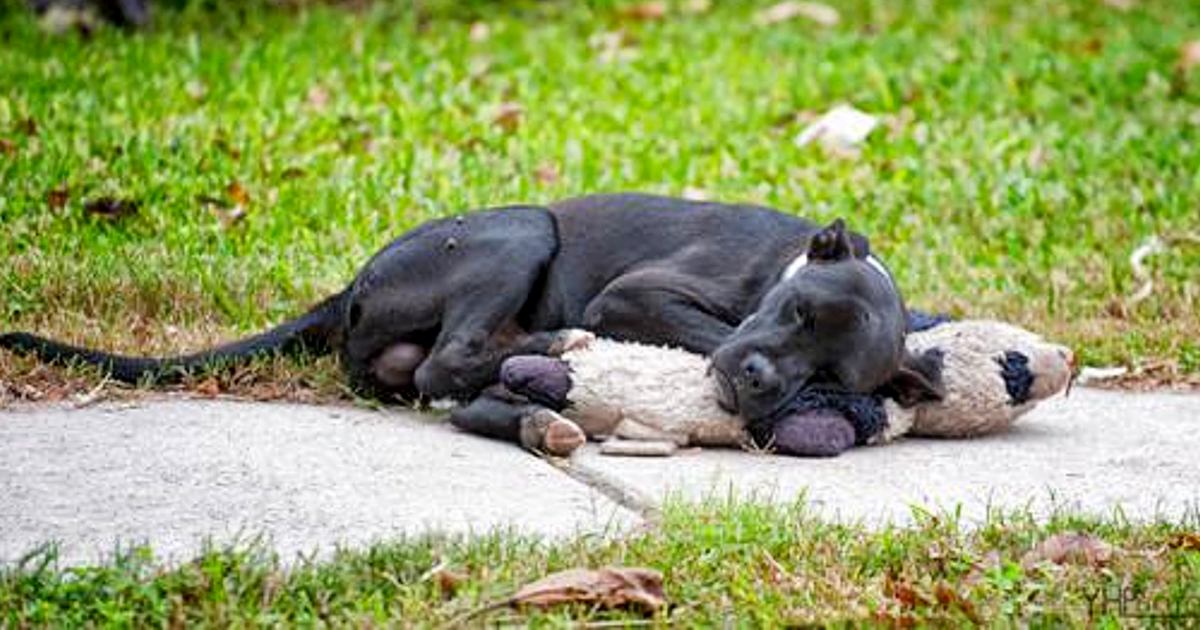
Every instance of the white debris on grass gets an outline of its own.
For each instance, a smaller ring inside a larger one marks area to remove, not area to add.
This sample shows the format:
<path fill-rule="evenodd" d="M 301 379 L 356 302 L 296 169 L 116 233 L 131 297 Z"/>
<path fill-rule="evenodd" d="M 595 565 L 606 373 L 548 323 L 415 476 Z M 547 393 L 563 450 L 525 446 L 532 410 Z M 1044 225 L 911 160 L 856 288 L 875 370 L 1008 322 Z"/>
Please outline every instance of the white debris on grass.
<path fill-rule="evenodd" d="M 879 118 L 848 105 L 839 105 L 830 110 L 804 129 L 795 139 L 796 146 L 805 146 L 815 141 L 828 148 L 837 149 L 850 149 L 863 142 L 879 124 Z"/>

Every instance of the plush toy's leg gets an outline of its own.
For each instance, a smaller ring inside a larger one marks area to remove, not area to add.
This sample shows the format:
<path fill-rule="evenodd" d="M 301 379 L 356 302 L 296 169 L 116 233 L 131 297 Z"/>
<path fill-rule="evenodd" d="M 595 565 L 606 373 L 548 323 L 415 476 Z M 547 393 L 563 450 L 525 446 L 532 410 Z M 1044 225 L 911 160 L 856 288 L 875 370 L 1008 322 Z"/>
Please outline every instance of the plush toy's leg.
<path fill-rule="evenodd" d="M 600 452 L 604 455 L 624 456 L 663 457 L 673 455 L 679 448 L 675 442 L 670 440 L 647 441 L 641 440 L 631 440 L 614 437 L 603 442 L 600 447 Z"/>
<path fill-rule="evenodd" d="M 500 382 L 507 390 L 554 410 L 559 411 L 566 408 L 572 384 L 569 365 L 565 361 L 555 358 L 533 355 L 523 355 L 509 358 L 501 365 Z"/>
<path fill-rule="evenodd" d="M 450 416 L 450 423 L 465 431 L 519 444 L 528 450 L 544 452 L 556 456 L 566 456 L 586 442 L 586 436 L 577 425 L 550 409 L 534 404 L 523 404 L 484 395 L 467 406 L 455 409 Z"/>
<path fill-rule="evenodd" d="M 855 431 L 853 425 L 840 414 L 817 411 L 809 411 L 786 416 L 777 422 L 774 428 L 775 441 L 774 445 L 777 451 L 784 454 L 808 457 L 832 457 L 840 454 L 855 445 Z"/>

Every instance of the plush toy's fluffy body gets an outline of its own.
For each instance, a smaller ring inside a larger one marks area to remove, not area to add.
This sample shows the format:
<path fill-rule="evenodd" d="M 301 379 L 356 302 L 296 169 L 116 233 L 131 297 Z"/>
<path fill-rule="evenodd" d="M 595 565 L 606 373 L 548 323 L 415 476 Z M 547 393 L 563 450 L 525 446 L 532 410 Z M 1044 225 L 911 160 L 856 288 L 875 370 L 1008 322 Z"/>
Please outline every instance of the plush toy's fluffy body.
<path fill-rule="evenodd" d="M 770 441 L 780 452 L 805 455 L 834 455 L 855 444 L 886 442 L 905 434 L 941 437 L 971 437 L 1003 430 L 1041 400 L 1065 389 L 1071 375 L 1071 351 L 1014 326 L 992 321 L 963 321 L 943 324 L 908 336 L 908 346 L 915 351 L 940 353 L 946 397 L 941 401 L 904 409 L 890 400 L 860 396 L 856 406 L 804 403 L 800 409 L 773 422 Z M 668 454 L 679 447 L 700 445 L 739 446 L 763 441 L 759 435 L 751 435 L 742 419 L 720 408 L 704 357 L 681 350 L 594 338 L 565 353 L 561 358 L 515 357 L 505 364 L 501 379 L 507 386 L 533 398 L 564 400 L 562 415 L 577 424 L 588 437 L 605 439 L 603 451 L 614 454 Z M 873 403 L 886 418 L 879 422 L 865 422 L 856 415 L 871 415 Z"/>

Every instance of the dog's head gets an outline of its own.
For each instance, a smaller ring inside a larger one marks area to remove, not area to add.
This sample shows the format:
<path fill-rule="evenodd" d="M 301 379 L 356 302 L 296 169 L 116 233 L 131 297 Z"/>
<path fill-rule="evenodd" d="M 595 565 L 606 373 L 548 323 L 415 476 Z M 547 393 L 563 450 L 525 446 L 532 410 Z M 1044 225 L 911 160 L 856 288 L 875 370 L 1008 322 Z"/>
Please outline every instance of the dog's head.
<path fill-rule="evenodd" d="M 757 308 L 713 354 L 711 366 L 715 373 L 721 404 L 752 422 L 771 417 L 805 388 L 839 389 L 855 393 L 882 393 L 906 404 L 941 398 L 938 361 L 908 353 L 904 344 L 908 326 L 907 313 L 895 283 L 883 265 L 869 253 L 866 238 L 848 232 L 840 219 L 813 234 L 805 254 L 793 262 Z"/>

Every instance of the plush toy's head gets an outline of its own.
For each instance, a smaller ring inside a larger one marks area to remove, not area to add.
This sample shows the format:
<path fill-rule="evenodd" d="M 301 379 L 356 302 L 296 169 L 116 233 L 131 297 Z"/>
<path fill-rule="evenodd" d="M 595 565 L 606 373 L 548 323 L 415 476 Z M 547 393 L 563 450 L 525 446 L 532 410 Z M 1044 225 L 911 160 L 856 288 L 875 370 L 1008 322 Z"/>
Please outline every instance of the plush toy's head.
<path fill-rule="evenodd" d="M 909 336 L 908 346 L 915 351 L 940 351 L 943 356 L 943 373 L 946 395 L 942 402 L 915 406 L 909 434 L 938 437 L 969 437 L 995 432 L 1006 428 L 1038 402 L 1064 390 L 1072 379 L 1074 358 L 1070 349 L 1046 341 L 1030 331 L 1001 322 L 982 320 L 965 320 L 941 325 Z"/>
<path fill-rule="evenodd" d="M 994 321 L 968 320 L 956 322 L 931 321 L 930 328 L 908 335 L 907 348 L 925 360 L 939 362 L 944 398 L 907 407 L 877 395 L 867 396 L 830 392 L 804 392 L 782 413 L 767 423 L 750 423 L 747 428 L 756 442 L 772 444 L 780 453 L 807 456 L 834 456 L 853 445 L 886 441 L 903 434 L 936 437 L 972 437 L 1004 430 L 1040 401 L 1066 389 L 1073 371 L 1073 355 L 1068 348 L 1042 340 L 1038 335 L 1018 327 Z"/>

